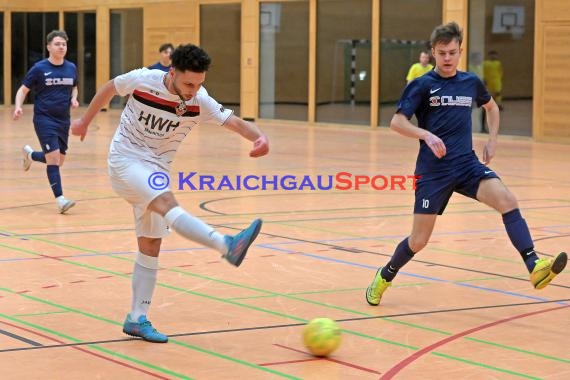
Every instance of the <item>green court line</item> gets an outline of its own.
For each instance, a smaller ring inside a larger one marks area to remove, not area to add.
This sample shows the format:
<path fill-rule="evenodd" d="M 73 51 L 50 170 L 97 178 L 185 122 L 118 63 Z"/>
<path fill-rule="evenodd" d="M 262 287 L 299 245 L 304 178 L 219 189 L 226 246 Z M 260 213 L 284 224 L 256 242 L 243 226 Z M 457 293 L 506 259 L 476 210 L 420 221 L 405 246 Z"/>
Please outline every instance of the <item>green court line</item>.
<path fill-rule="evenodd" d="M 19 294 L 19 295 L 54 307 L 59 308 L 82 315 L 89 318 L 93 318 L 111 324 L 122 326 L 122 323 L 121 323 L 78 310 L 70 308 L 31 296 L 24 294 Z M 211 352 L 212 355 L 230 360 L 252 367 L 284 377 L 289 378 L 293 378 L 288 375 L 262 366 L 258 366 L 252 363 L 243 362 L 238 359 L 227 357 L 219 353 Z M 112 274 L 116 276 L 130 279 L 130 276 L 117 272 L 104 269 L 63 259 L 61 261 L 68 264 L 105 273 Z M 220 298 L 210 296 L 196 292 L 188 291 L 189 290 L 168 286 L 167 284 L 157 283 L 158 286 L 169 288 L 177 291 L 191 294 L 211 299 L 217 301 L 225 302 L 225 300 Z M 42 255 L 23 249 L 15 247 L 10 247 L 6 245 L 0 244 L 2 247 L 15 249 L 23 253 L 38 256 Z M 5 288 L 0 288 L 0 289 L 16 295 L 17 293 Z M 285 314 L 276 313 L 274 314 L 285 318 Z M 177 341 L 170 339 L 171 342 L 176 343 Z M 177 343 L 181 345 L 186 345 L 182 342 Z M 300 321 L 307 322 L 306 320 L 298 319 Z M 192 348 L 189 344 L 186 348 Z M 200 351 L 205 349 L 199 349 Z M 253 309 L 257 308 L 251 307 Z"/>
<path fill-rule="evenodd" d="M 551 356 L 530 351 L 514 347 L 511 347 L 500 344 L 493 342 L 483 340 L 471 337 L 465 337 L 465 339 L 476 342 L 497 347 L 502 348 L 506 348 L 514 351 L 532 355 L 547 359 L 564 363 L 570 364 L 570 360 Z"/>
<path fill-rule="evenodd" d="M 365 288 L 350 288 L 348 289 L 330 289 L 319 291 L 300 292 L 288 293 L 284 293 L 290 295 L 311 294 L 319 294 L 336 293 L 347 292 L 359 290 L 365 291 Z M 229 300 L 239 300 L 254 299 L 269 298 L 276 297 L 273 295 L 260 295 L 258 296 L 235 297 L 227 298 Z"/>
<path fill-rule="evenodd" d="M 542 380 L 542 378 L 524 374 L 506 369 L 498 369 L 498 371 L 504 373 L 512 375 L 529 379 L 538 380 Z M 484 368 L 492 370 L 497 370 L 497 368 L 495 367 L 484 365 L 479 364 L 481 363 L 474 362 L 470 360 L 464 359 L 460 359 L 458 360 L 464 363 L 483 367 Z M 433 355 L 449 359 L 449 358 L 453 358 L 452 356 L 445 354 L 434 352 L 433 351 Z"/>
<path fill-rule="evenodd" d="M 292 293 L 282 293 L 289 295 L 301 295 L 318 294 L 337 293 L 355 291 L 364 291 L 367 289 L 361 287 L 357 288 L 335 289 L 330 289 L 319 291 L 294 292 Z M 229 300 L 239 300 L 252 299 L 269 298 L 276 297 L 273 295 L 261 295 L 259 296 L 237 297 L 226 298 Z M 392 285 L 396 288 L 402 287 L 417 286 L 427 286 L 431 284 L 427 283 L 405 283 L 404 284 Z"/>
<path fill-rule="evenodd" d="M 426 331 L 432 332 L 438 334 L 449 336 L 453 335 L 453 333 L 451 333 L 437 329 L 424 326 L 413 323 L 395 319 L 391 317 L 384 317 L 381 319 L 388 321 L 392 323 L 398 324 Z"/>
<path fill-rule="evenodd" d="M 188 344 L 178 340 L 172 340 L 172 342 L 180 346 L 187 348 L 224 359 L 250 367 L 256 369 L 260 370 L 289 379 L 296 380 L 303 380 L 297 377 L 274 370 L 235 358 L 225 355 L 208 350 L 201 347 Z"/>
<path fill-rule="evenodd" d="M 38 316 L 42 316 L 54 314 L 60 314 L 67 313 L 67 311 L 54 311 L 50 312 L 37 313 L 23 314 L 13 314 L 14 317 L 25 317 Z"/>
<path fill-rule="evenodd" d="M 299 379 L 290 375 L 268 368 L 251 363 L 235 358 L 202 348 L 188 344 L 184 342 L 174 339 L 169 339 L 169 342 L 194 350 L 244 365 L 290 379 Z M 89 313 L 40 298 L 24 294 L 20 294 L 9 289 L 0 287 L 0 290 L 12 294 L 41 303 L 93 319 L 118 326 L 122 326 L 122 323 L 108 319 L 104 317 Z M 135 359 L 95 345 L 87 345 L 102 351 L 151 368 L 182 378 L 187 379 L 187 375 L 178 374 L 169 370 Z M 0 314 L 8 319 L 22 322 L 31 326 L 37 326 L 40 330 L 48 332 L 76 343 L 81 343 L 82 341 L 59 332 L 42 327 L 4 314 Z"/>
<path fill-rule="evenodd" d="M 107 354 L 116 357 L 120 358 L 139 365 L 148 368 L 182 379 L 190 379 L 189 377 L 159 366 L 146 362 L 137 359 L 105 348 L 95 344 L 86 345 L 93 349 Z M 74 337 L 65 334 L 24 320 L 15 317 L 0 313 L 0 317 L 19 323 L 58 337 L 74 343 L 82 343 L 83 341 Z M 0 290 L 7 291 L 13 293 L 9 290 L 1 287 Z"/>
<path fill-rule="evenodd" d="M 262 312 L 284 317 L 295 320 L 308 322 L 300 318 L 249 305 L 200 293 L 179 288 L 165 284 L 157 283 L 157 286 L 165 287 L 177 291 L 211 299 L 218 301 L 252 309 Z M 168 269 L 171 271 L 177 272 L 210 280 L 227 284 L 232 286 L 241 287 L 254 290 L 261 292 L 272 293 L 279 295 L 279 293 L 271 292 L 239 284 L 231 283 L 227 281 L 217 279 L 199 275 L 175 269 Z M 325 307 L 339 309 L 345 311 L 350 312 L 351 310 L 326 304 L 291 296 L 291 298 L 295 298 L 304 302 L 309 302 L 318 304 Z M 61 260 L 73 265 L 76 265 L 108 273 L 116 273 L 102 268 L 92 267 L 66 260 Z M 382 340 L 382 342 L 415 350 L 420 348 L 402 344 L 398 342 Z M 368 337 L 368 339 L 379 340 L 378 338 L 350 330 L 343 330 L 344 332 L 355 335 Z M 109 257 L 134 262 L 134 260 L 122 257 L 108 256 Z M 46 243 L 58 245 L 58 243 L 47 240 L 42 240 Z M 430 331 L 430 329 L 417 325 L 416 327 Z M 356 311 L 351 312 L 363 315 L 368 314 Z M 486 364 L 478 363 L 483 367 L 488 368 Z M 121 277 L 131 277 L 121 274 L 117 274 Z M 497 367 L 497 371 L 502 372 L 502 369 Z M 89 251 L 78 247 L 75 249 Z M 463 359 L 457 357 L 457 360 L 462 361 Z M 30 254 L 37 255 L 39 254 L 27 252 Z M 288 297 L 285 294 L 280 296 Z M 523 377 L 528 375 L 521 374 Z M 19 249 L 23 252 L 27 251 Z M 388 321 L 390 319 L 383 318 Z M 367 316 L 374 316 L 369 314 Z M 5 246 L 1 244 L 0 246 Z"/>

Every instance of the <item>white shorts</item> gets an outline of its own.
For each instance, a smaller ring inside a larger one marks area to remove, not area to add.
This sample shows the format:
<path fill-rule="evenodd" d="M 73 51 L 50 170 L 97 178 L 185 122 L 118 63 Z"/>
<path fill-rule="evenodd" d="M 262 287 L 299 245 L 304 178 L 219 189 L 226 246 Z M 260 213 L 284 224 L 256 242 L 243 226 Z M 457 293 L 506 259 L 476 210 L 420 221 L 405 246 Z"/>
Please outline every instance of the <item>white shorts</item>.
<path fill-rule="evenodd" d="M 128 202 L 133 206 L 133 212 L 137 237 L 162 238 L 168 234 L 169 232 L 166 222 L 162 216 L 147 209 L 150 202 L 163 193 L 170 191 L 169 187 L 162 189 L 154 189 L 149 183 L 149 177 L 154 173 L 161 172 L 167 175 L 169 174 L 155 164 L 131 158 L 121 158 L 113 157 L 108 160 L 109 165 L 108 170 L 110 176 L 112 188 L 117 194 Z"/>

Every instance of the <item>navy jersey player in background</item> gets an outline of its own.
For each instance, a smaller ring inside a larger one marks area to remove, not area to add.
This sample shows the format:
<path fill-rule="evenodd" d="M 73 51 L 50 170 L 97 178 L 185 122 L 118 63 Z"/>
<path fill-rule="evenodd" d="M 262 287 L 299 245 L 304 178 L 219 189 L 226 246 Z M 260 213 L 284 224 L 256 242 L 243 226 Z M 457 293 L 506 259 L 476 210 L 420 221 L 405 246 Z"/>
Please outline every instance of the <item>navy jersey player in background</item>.
<path fill-rule="evenodd" d="M 54 30 L 47 35 L 47 49 L 49 53 L 49 57 L 38 62 L 29 70 L 16 94 L 13 119 L 18 120 L 23 113 L 22 106 L 26 97 L 30 90 L 35 91 L 34 113 L 33 120 L 35 131 L 41 146 L 41 151 L 35 151 L 28 145 L 23 146 L 23 167 L 25 171 L 29 170 L 33 160 L 47 164 L 47 176 L 56 201 L 59 212 L 64 213 L 75 205 L 74 201 L 65 198 L 63 194 L 60 168 L 63 164 L 68 146 L 68 140 L 70 124 L 70 107 L 78 107 L 77 70 L 75 65 L 65 59 L 68 37 L 65 31 Z"/>
<path fill-rule="evenodd" d="M 410 82 L 405 89 L 390 124 L 392 129 L 403 135 L 421 141 L 414 174 L 421 176 L 416 185 L 413 225 L 411 234 L 400 242 L 389 262 L 378 270 L 373 281 L 366 291 L 367 302 L 374 306 L 379 304 L 382 296 L 400 269 L 425 247 L 433 231 L 437 216 L 442 214 L 454 191 L 485 204 L 498 211 L 502 216 L 506 231 L 513 245 L 519 252 L 530 274 L 530 280 L 535 289 L 543 289 L 559 273 L 563 270 L 567 262 L 567 255 L 563 252 L 552 258 L 539 258 L 535 252 L 533 241 L 526 223 L 521 214 L 516 198 L 502 182 L 494 171 L 487 166 L 495 154 L 499 125 L 499 108 L 487 91 L 482 82 L 475 74 L 457 70 L 462 51 L 462 31 L 456 23 L 452 22 L 435 28 L 431 36 L 432 53 L 436 62 L 435 69 Z M 483 149 L 482 164 L 472 149 L 471 112 L 472 102 L 485 109 L 489 131 L 489 139 Z M 411 123 L 410 119 L 415 114 L 418 121 L 418 127 Z"/>
<path fill-rule="evenodd" d="M 157 69 L 166 72 L 168 72 L 171 66 L 171 55 L 175 47 L 170 43 L 164 43 L 159 48 L 160 58 L 158 62 L 157 62 L 152 65 L 148 66 L 148 69 Z"/>

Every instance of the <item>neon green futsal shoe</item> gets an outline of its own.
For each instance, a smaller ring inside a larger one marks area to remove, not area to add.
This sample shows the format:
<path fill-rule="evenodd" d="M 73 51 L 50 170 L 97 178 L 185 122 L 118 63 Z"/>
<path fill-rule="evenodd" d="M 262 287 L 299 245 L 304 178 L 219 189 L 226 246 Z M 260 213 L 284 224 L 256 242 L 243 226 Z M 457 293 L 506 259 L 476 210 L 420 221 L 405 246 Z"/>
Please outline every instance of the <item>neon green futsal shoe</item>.
<path fill-rule="evenodd" d="M 383 294 L 387 288 L 391 286 L 391 282 L 387 281 L 381 277 L 381 268 L 379 268 L 371 285 L 367 288 L 366 295 L 366 299 L 369 305 L 374 306 L 380 305 L 379 304 Z"/>
<path fill-rule="evenodd" d="M 554 277 L 564 270 L 567 263 L 567 255 L 565 252 L 561 252 L 554 258 L 549 259 L 545 258 L 541 258 L 536 260 L 534 269 L 530 274 L 530 280 L 535 289 L 541 289 L 547 286 L 551 282 Z"/>

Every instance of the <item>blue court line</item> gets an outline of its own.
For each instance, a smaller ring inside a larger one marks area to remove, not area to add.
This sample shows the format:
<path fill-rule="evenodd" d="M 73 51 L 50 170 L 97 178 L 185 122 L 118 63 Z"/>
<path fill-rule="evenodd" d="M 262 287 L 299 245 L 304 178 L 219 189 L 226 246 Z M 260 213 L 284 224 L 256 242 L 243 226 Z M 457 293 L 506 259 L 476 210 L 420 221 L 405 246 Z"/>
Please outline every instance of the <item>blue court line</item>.
<path fill-rule="evenodd" d="M 398 273 L 405 276 L 436 282 L 447 283 L 455 285 L 467 287 L 522 298 L 541 301 L 551 301 L 547 298 L 537 297 L 491 288 L 484 287 L 471 284 L 455 282 L 434 277 L 419 275 L 407 272 L 399 271 Z M 376 271 L 379 267 L 328 257 L 322 256 L 314 254 L 288 250 L 275 247 L 275 245 L 307 243 L 295 241 L 296 242 L 288 242 L 265 244 L 260 244 L 257 246 L 289 254 L 295 254 L 320 260 L 369 269 Z M 104 256 L 132 254 L 137 252 L 112 252 L 110 253 L 94 253 L 82 254 L 74 256 L 70 256 L 70 258 L 78 258 L 98 256 Z M 208 248 L 182 248 L 180 249 L 165 250 L 160 252 L 170 253 L 182 251 L 205 250 Z M 35 258 L 13 258 L 11 259 L 0 259 L 0 262 L 9 262 L 27 260 L 32 260 Z M 362 240 L 374 239 L 372 238 L 351 238 L 335 240 L 324 240 L 320 242 L 333 241 Z M 479 233 L 475 230 L 473 231 L 451 232 L 442 234 L 452 235 L 470 233 Z M 563 302 L 557 302 L 562 305 L 567 305 Z"/>
<path fill-rule="evenodd" d="M 313 242 L 319 243 L 353 241 L 358 240 L 373 240 L 396 239 L 403 238 L 409 236 L 409 233 L 405 234 L 373 236 L 365 237 L 351 237 L 336 239 L 313 240 Z M 505 228 L 498 228 L 496 229 L 472 230 L 467 230 L 448 232 L 434 232 L 431 237 L 465 235 L 471 235 L 483 233 L 505 233 Z M 544 231 L 544 228 L 570 228 L 570 225 L 555 225 L 549 226 L 540 227 L 540 231 Z M 305 243 L 305 241 L 290 241 L 286 242 L 276 242 L 271 244 L 282 244 L 280 245 L 292 244 Z M 547 231 L 559 235 L 565 234 L 563 232 L 555 231 Z M 279 224 L 279 221 L 274 223 Z"/>
<path fill-rule="evenodd" d="M 400 270 L 397 274 L 419 279 L 435 282 L 446 283 L 454 285 L 472 288 L 485 291 L 497 293 L 514 297 L 539 301 L 550 301 L 550 299 L 541 297 L 531 296 L 513 292 L 464 283 L 456 282 L 451 281 L 435 277 L 427 276 L 404 272 Z M 319 260 L 369 269 L 377 271 L 379 266 L 375 266 L 327 257 L 309 253 L 305 253 L 272 247 L 268 244 L 264 244 L 262 245 L 258 245 L 267 249 L 271 249 L 289 254 L 294 254 L 313 258 Z M 565 302 L 556 302 L 561 305 L 569 305 Z"/>

